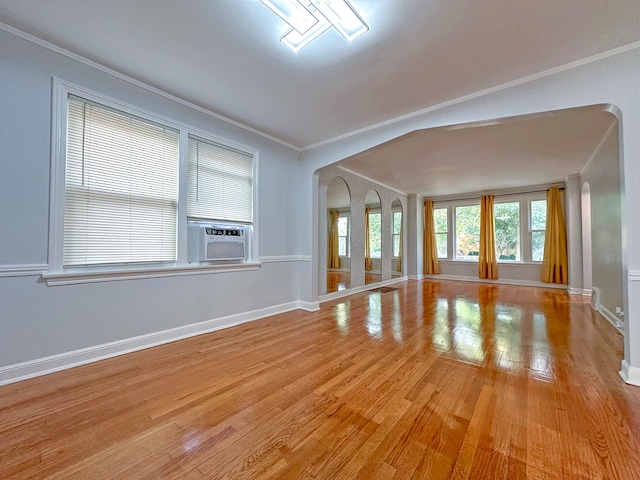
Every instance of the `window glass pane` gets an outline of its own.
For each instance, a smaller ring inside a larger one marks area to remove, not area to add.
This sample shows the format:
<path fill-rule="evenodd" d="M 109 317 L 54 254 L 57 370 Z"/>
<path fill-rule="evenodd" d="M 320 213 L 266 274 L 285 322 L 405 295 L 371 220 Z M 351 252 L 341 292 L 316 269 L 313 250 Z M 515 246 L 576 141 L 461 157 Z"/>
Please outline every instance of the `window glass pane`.
<path fill-rule="evenodd" d="M 520 209 L 520 202 L 510 202 L 508 203 L 502 203 L 494 204 L 495 243 L 496 253 L 498 260 L 507 261 L 520 261 L 520 219 L 519 215 Z"/>
<path fill-rule="evenodd" d="M 469 260 L 478 260 L 479 250 L 480 211 L 480 205 L 466 206 L 456 207 L 456 259 Z"/>
<path fill-rule="evenodd" d="M 531 201 L 531 230 L 545 230 L 546 222 L 546 200 Z"/>
<path fill-rule="evenodd" d="M 393 234 L 396 235 L 400 234 L 402 221 L 402 212 L 393 212 Z"/>
<path fill-rule="evenodd" d="M 438 258 L 448 258 L 448 208 L 434 208 L 434 223 L 436 235 L 436 243 L 438 255 Z"/>
<path fill-rule="evenodd" d="M 400 241 L 400 236 L 395 234 L 392 236 L 393 246 L 392 256 L 394 257 L 398 257 Z"/>
<path fill-rule="evenodd" d="M 448 231 L 447 212 L 447 208 L 435 208 L 434 211 L 434 219 L 435 229 L 436 233 L 445 233 Z"/>
<path fill-rule="evenodd" d="M 219 144 L 190 137 L 188 145 L 188 177 L 187 210 L 188 216 L 192 218 L 229 221 L 251 223 L 253 218 L 253 155 Z"/>
<path fill-rule="evenodd" d="M 437 233 L 436 236 L 436 241 L 438 256 L 438 258 L 447 258 L 448 247 L 447 246 L 447 234 Z"/>
<path fill-rule="evenodd" d="M 338 218 L 338 234 L 339 250 L 338 252 L 339 256 L 349 256 L 348 247 L 348 241 L 349 221 L 349 217 L 343 216 Z"/>
<path fill-rule="evenodd" d="M 542 261 L 543 259 L 545 239 L 545 231 L 532 231 L 532 261 Z"/>
<path fill-rule="evenodd" d="M 371 258 L 381 258 L 381 213 L 369 213 L 369 230 L 370 248 Z"/>
<path fill-rule="evenodd" d="M 346 217 L 339 217 L 338 220 L 338 235 L 341 236 L 346 237 L 348 232 L 348 218 Z"/>
<path fill-rule="evenodd" d="M 339 250 L 338 252 L 339 256 L 345 256 L 347 255 L 347 251 L 346 246 L 347 242 L 346 237 L 342 236 L 339 236 L 338 239 Z"/>
<path fill-rule="evenodd" d="M 63 267 L 117 264 L 176 262 L 176 240 L 178 176 L 178 132 L 134 116 L 75 97 L 69 97 L 68 102 L 64 232 Z"/>

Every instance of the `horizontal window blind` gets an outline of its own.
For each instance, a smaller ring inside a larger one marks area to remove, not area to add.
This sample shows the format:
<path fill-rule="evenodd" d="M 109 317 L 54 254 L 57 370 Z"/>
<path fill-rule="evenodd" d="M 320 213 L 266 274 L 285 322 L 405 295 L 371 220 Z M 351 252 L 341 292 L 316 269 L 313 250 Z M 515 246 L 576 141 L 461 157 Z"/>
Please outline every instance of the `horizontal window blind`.
<path fill-rule="evenodd" d="M 253 155 L 216 143 L 190 137 L 188 145 L 188 178 L 187 213 L 190 218 L 205 219 L 251 223 L 253 219 Z"/>
<path fill-rule="evenodd" d="M 172 129 L 69 95 L 68 110 L 63 262 L 65 267 L 117 264 L 176 262 L 176 228 L 178 185 L 178 133 Z"/>

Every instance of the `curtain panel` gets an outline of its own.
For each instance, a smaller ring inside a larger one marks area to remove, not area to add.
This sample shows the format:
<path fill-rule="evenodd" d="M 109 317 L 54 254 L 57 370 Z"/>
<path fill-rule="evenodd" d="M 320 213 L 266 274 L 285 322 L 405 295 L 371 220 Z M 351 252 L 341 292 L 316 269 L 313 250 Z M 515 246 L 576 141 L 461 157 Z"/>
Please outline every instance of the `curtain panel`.
<path fill-rule="evenodd" d="M 338 224 L 339 212 L 334 210 L 330 212 L 331 219 L 330 234 L 329 238 L 328 261 L 328 268 L 335 269 L 340 269 L 339 246 L 339 239 Z"/>
<path fill-rule="evenodd" d="M 555 186 L 546 192 L 547 206 L 545 241 L 543 259 L 541 281 L 547 283 L 564 284 L 568 284 L 568 268 L 567 245 L 566 230 L 563 212 L 562 199 L 559 189 Z"/>
<path fill-rule="evenodd" d="M 495 236 L 494 213 L 494 195 L 486 195 L 481 197 L 480 226 L 479 253 L 478 266 L 479 278 L 484 279 L 498 279 L 498 272 L 496 255 L 495 250 Z"/>
<path fill-rule="evenodd" d="M 424 233 L 423 248 L 424 270 L 424 274 L 439 274 L 440 272 L 437 250 L 434 217 L 434 202 L 430 200 L 425 201 L 424 216 Z"/>

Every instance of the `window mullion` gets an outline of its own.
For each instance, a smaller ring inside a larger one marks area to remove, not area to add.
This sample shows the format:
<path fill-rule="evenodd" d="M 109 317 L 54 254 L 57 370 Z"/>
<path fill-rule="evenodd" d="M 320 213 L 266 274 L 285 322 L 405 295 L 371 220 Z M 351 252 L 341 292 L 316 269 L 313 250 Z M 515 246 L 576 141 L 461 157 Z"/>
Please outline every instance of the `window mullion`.
<path fill-rule="evenodd" d="M 187 221 L 187 203 L 188 181 L 187 168 L 188 170 L 188 132 L 182 129 L 179 137 L 179 169 L 178 178 L 177 233 L 177 265 L 188 265 L 188 239 L 187 234 L 188 230 Z"/>

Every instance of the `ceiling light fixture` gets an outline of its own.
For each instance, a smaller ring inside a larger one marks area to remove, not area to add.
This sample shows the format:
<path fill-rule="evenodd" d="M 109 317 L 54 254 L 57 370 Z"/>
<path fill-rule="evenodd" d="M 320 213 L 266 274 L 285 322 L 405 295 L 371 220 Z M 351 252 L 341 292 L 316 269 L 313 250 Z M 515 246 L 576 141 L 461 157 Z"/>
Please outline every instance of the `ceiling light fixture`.
<path fill-rule="evenodd" d="M 279 40 L 296 52 L 333 26 L 346 39 L 350 41 L 369 30 L 367 25 L 352 7 L 347 0 L 259 0 L 292 27 Z"/>

